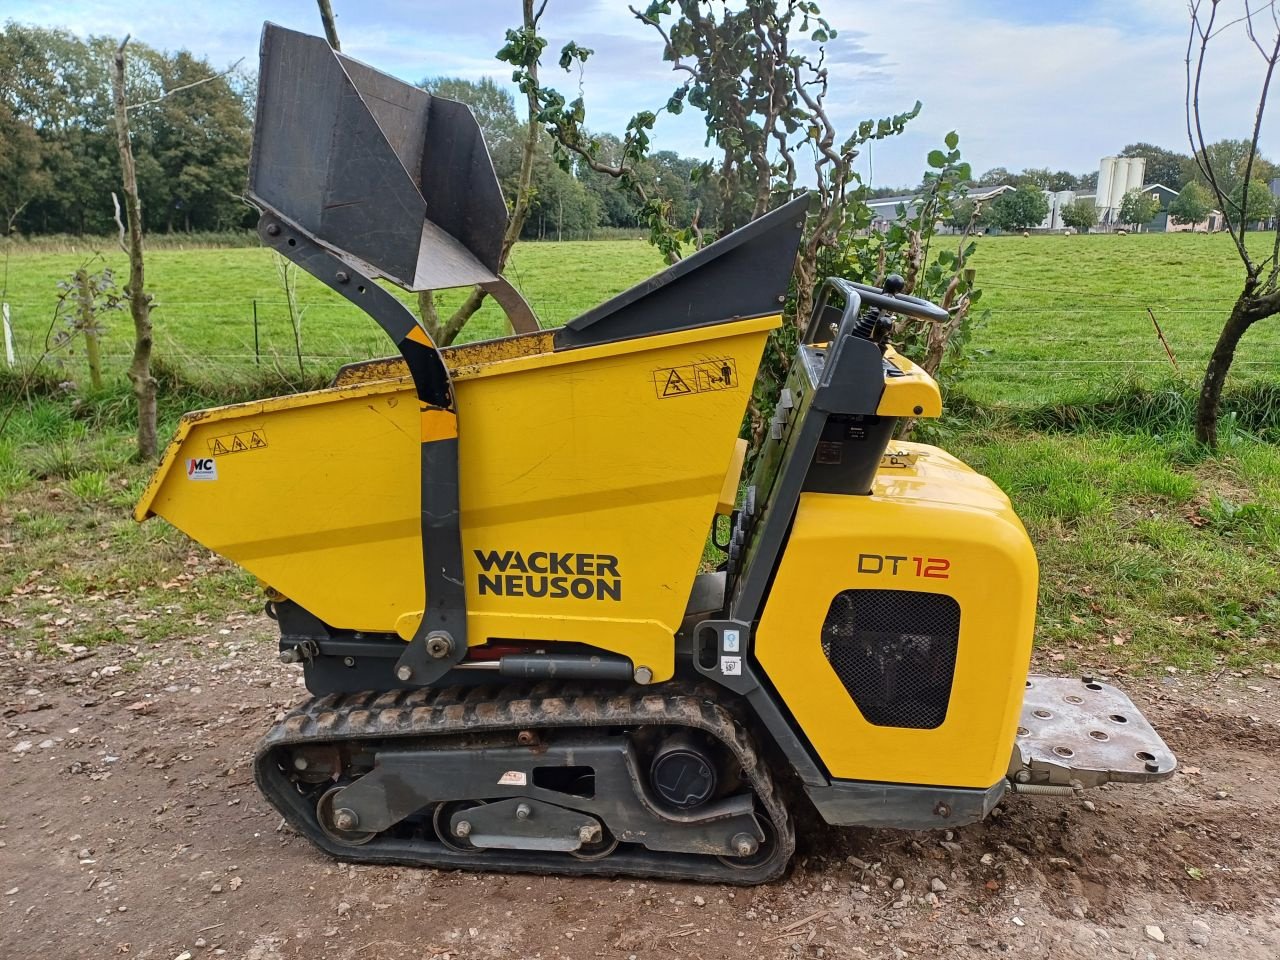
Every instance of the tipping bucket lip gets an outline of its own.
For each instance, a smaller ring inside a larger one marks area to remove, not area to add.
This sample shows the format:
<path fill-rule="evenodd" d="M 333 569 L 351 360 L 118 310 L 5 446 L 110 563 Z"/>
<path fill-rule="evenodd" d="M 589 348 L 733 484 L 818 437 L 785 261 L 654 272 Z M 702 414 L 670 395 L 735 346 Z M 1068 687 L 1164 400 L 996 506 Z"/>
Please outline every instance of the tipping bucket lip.
<path fill-rule="evenodd" d="M 459 382 L 583 362 L 599 355 L 626 354 L 658 350 L 680 343 L 713 342 L 719 338 L 773 329 L 781 324 L 780 315 L 752 318 L 729 324 L 601 345 L 589 350 L 553 351 L 553 333 L 543 331 L 448 347 L 441 351 L 455 381 Z M 182 445 L 196 425 L 211 421 L 232 419 L 253 414 L 267 415 L 279 411 L 329 402 L 348 396 L 381 395 L 402 392 L 409 375 L 402 367 L 400 372 L 374 380 L 352 379 L 342 382 L 341 370 L 336 385 L 312 391 L 249 401 L 189 412 L 180 417 L 175 433 L 133 510 L 134 520 L 141 522 L 157 514 L 152 508 L 163 481 L 176 466 Z M 367 362 L 380 364 L 379 369 L 389 373 L 392 368 L 382 364 L 398 364 L 398 358 Z"/>

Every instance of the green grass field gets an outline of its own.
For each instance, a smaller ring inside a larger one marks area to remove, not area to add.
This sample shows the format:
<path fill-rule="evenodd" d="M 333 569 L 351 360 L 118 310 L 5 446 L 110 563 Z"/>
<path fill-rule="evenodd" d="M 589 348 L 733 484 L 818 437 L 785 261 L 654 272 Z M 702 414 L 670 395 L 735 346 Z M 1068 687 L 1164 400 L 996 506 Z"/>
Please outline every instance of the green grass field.
<path fill-rule="evenodd" d="M 1262 324 L 1244 340 L 1229 388 L 1234 410 L 1217 455 L 1199 449 L 1189 435 L 1194 384 L 1238 285 L 1240 271 L 1226 237 L 1155 235 L 983 239 L 974 262 L 984 291 L 970 372 L 952 395 L 954 415 L 924 432 L 994 478 L 1011 496 L 1037 547 L 1042 567 L 1038 654 L 1060 669 L 1280 671 L 1280 380 L 1280 321 Z M 122 313 L 113 317 L 107 342 L 112 386 L 101 395 L 51 390 L 19 398 L 16 377 L 0 374 L 0 420 L 13 413 L 0 435 L 0 622 L 19 643 L 56 656 L 66 635 L 78 643 L 145 642 L 187 632 L 230 608 L 251 609 L 259 602 L 252 580 L 157 521 L 138 527 L 126 515 L 149 471 L 131 460 L 131 401 L 121 377 L 130 324 Z M 262 250 L 155 251 L 150 260 L 159 356 L 169 361 L 162 412 L 165 433 L 182 410 L 280 389 L 278 372 L 296 371 L 292 337 L 274 261 Z M 546 322 L 561 323 L 657 269 L 658 257 L 641 241 L 522 245 L 517 251 L 511 274 Z M 374 324 L 304 275 L 298 279 L 308 380 L 316 383 L 342 361 L 390 352 Z M 12 253 L 7 282 L 21 354 L 38 353 L 53 314 L 56 281 L 82 263 L 85 255 Z M 1154 309 L 1182 365 L 1176 377 L 1152 328 L 1146 307 Z M 488 307 L 466 332 L 473 339 L 497 334 L 502 320 Z M 254 378 L 252 299 L 258 298 L 264 367 Z M 82 356 L 63 358 L 67 376 L 83 380 Z"/>
<path fill-rule="evenodd" d="M 148 254 L 148 289 L 155 295 L 156 354 L 185 369 L 204 370 L 212 366 L 250 373 L 255 363 L 254 300 L 257 304 L 261 362 L 297 369 L 294 335 L 280 273 L 281 259 L 266 249 L 157 250 Z M 517 247 L 508 274 L 531 302 L 545 325 L 558 325 L 661 268 L 660 256 L 644 241 L 610 241 L 525 244 Z M 351 304 L 303 272 L 295 272 L 306 369 L 327 372 L 346 361 L 391 354 L 395 350 L 377 325 Z M 57 283 L 95 254 L 88 250 L 77 253 L 12 253 L 8 262 L 8 291 L 19 354 L 24 357 L 39 356 L 57 303 Z M 119 373 L 127 363 L 133 333 L 127 312 L 111 315 L 103 353 L 115 357 Z M 504 317 L 490 300 L 466 327 L 461 340 L 486 339 L 503 333 Z M 116 249 L 107 248 L 91 270 L 109 264 L 123 287 L 128 260 Z M 442 293 L 442 311 L 462 301 L 462 292 Z M 407 294 L 401 297 L 416 311 L 416 303 Z"/>
<path fill-rule="evenodd" d="M 1226 235 L 1150 234 L 982 238 L 973 261 L 984 295 L 975 314 L 984 318 L 974 337 L 975 356 L 963 392 L 982 403 L 1032 404 L 1072 399 L 1124 374 L 1148 383 L 1165 382 L 1175 374 L 1146 311 L 1150 306 L 1163 328 L 1185 377 L 1192 380 L 1203 364 L 1240 284 L 1241 269 Z M 295 344 L 275 257 L 263 249 L 161 250 L 149 255 L 149 287 L 156 296 L 157 355 L 188 369 L 248 369 L 255 364 L 253 305 L 257 300 L 261 362 L 296 369 Z M 517 246 L 509 273 L 546 324 L 559 325 L 661 267 L 655 251 L 641 240 L 527 244 Z M 372 321 L 304 273 L 297 280 L 306 368 L 324 373 L 347 360 L 387 354 L 390 346 Z M 61 254 L 25 253 L 16 246 L 7 258 L 7 288 L 20 355 L 39 355 L 56 306 L 56 284 L 92 255 L 91 250 Z M 1246 337 L 1235 368 L 1235 383 L 1280 377 L 1280 323 L 1263 323 Z M 111 316 L 105 349 L 120 376 L 132 334 L 127 314 Z M 502 315 L 489 303 L 464 331 L 463 339 L 484 339 L 501 333 Z M 117 271 L 125 270 L 124 256 L 108 245 L 104 259 Z M 1269 243 L 1270 234 L 1251 238 L 1260 251 Z M 77 374 L 79 358 L 68 358 L 68 373 Z M 445 294 L 446 307 L 461 297 Z"/>

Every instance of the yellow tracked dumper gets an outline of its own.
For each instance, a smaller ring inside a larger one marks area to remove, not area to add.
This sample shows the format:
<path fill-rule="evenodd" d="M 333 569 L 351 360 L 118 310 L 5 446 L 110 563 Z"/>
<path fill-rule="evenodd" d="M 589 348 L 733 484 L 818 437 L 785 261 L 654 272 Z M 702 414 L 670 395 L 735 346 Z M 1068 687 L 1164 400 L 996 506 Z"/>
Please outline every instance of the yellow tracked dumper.
<path fill-rule="evenodd" d="M 985 817 L 1006 792 L 1071 795 L 1090 785 L 1170 777 L 1176 760 L 1125 694 L 1101 681 L 1028 676 L 1037 594 L 1036 554 L 1003 492 L 937 447 L 893 440 L 898 421 L 941 414 L 937 384 L 887 342 L 892 315 L 945 319 L 939 307 L 904 294 L 896 277 L 881 289 L 829 278 L 798 343 L 764 446 L 744 477 L 745 442 L 737 438 L 768 333 L 778 325 L 807 211 L 801 196 L 556 330 L 545 330 L 497 269 L 507 212 L 479 128 L 466 107 L 407 85 L 331 50 L 323 40 L 268 25 L 263 34 L 250 184 L 264 242 L 370 315 L 399 347 L 400 357 L 347 366 L 328 389 L 187 414 L 136 510 L 139 520 L 156 514 L 268 584 L 266 611 L 279 624 L 281 661 L 300 665 L 312 696 L 266 734 L 255 763 L 258 786 L 297 831 L 330 855 L 346 860 L 491 870 L 678 878 L 749 884 L 781 876 L 794 849 L 796 805 L 809 803 L 830 824 L 923 829 L 956 827 Z M 413 291 L 479 284 L 508 312 L 515 336 L 441 350 L 379 279 Z M 720 569 L 703 571 L 704 547 L 718 517 L 728 517 Z"/>

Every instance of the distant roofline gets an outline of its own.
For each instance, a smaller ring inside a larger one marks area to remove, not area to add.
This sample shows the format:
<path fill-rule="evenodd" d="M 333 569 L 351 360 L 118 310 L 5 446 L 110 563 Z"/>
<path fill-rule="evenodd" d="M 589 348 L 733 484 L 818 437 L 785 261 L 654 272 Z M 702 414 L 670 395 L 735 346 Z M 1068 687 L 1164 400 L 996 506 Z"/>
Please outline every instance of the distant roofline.
<path fill-rule="evenodd" d="M 910 205 L 918 202 L 923 194 L 912 194 L 878 198 L 868 200 L 867 205 L 872 208 L 887 207 L 892 207 L 899 204 Z M 1006 184 L 999 185 L 971 188 L 966 198 L 977 201 L 984 201 L 998 194 L 1014 190 L 1015 188 Z"/>

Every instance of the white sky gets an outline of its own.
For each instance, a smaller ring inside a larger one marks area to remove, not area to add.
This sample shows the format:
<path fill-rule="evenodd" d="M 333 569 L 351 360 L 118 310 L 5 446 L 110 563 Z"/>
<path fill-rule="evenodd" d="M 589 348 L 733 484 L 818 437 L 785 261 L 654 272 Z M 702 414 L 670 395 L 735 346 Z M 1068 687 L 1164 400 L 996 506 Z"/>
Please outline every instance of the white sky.
<path fill-rule="evenodd" d="M 846 131 L 858 120 L 907 110 L 918 97 L 925 107 L 907 135 L 873 148 L 874 182 L 895 185 L 917 182 L 926 155 L 951 128 L 960 132 L 962 153 L 978 173 L 994 165 L 1096 171 L 1098 159 L 1142 139 L 1187 153 L 1183 106 L 1187 13 L 1183 0 L 967 0 L 826 0 L 821 7 L 841 35 L 831 45 L 832 113 Z M 333 0 L 344 52 L 411 81 L 438 74 L 508 79 L 509 68 L 493 59 L 507 28 L 519 22 L 519 0 Z M 221 67 L 241 57 L 252 70 L 261 22 L 267 17 L 292 28 L 321 33 L 314 0 L 229 0 L 200 4 L 145 0 L 113 5 L 96 0 L 2 0 L 0 17 L 91 34 L 125 34 L 162 49 L 188 48 Z M 592 128 L 620 132 L 633 111 L 662 105 L 678 79 L 662 61 L 660 40 L 627 12 L 625 0 L 550 0 L 542 27 L 549 40 L 543 80 L 574 94 L 578 81 L 555 66 L 560 46 L 570 38 L 597 50 L 583 81 Z M 1238 27 L 1224 33 L 1210 66 L 1204 99 L 1209 139 L 1247 136 L 1262 76 L 1262 62 Z M 705 153 L 698 117 L 660 118 L 653 146 L 689 154 Z M 1280 118 L 1272 118 L 1263 135 L 1263 152 L 1280 158 Z M 1224 0 L 1225 13 L 1243 12 L 1243 1 Z"/>

